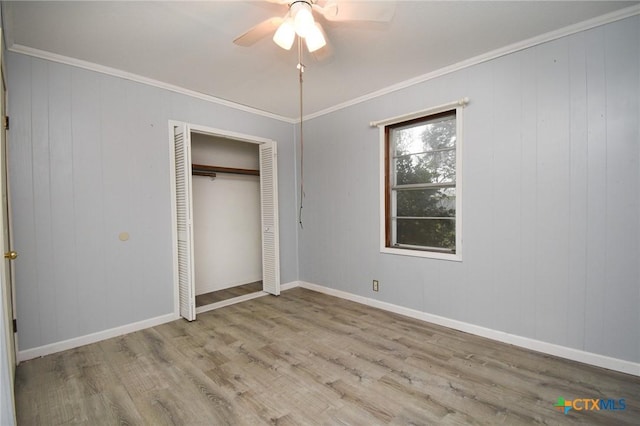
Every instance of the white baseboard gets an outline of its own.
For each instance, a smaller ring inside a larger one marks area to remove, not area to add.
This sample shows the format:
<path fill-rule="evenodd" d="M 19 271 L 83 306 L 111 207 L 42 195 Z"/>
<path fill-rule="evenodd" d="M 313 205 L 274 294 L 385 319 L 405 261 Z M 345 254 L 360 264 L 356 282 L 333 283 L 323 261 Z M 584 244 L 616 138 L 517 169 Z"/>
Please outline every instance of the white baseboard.
<path fill-rule="evenodd" d="M 303 281 L 294 281 L 281 285 L 281 291 L 285 291 L 296 287 L 300 287 L 370 306 L 427 322 L 443 326 L 543 353 L 625 373 L 640 377 L 640 364 L 628 361 L 545 342 L 439 316 L 392 304 Z M 104 340 L 176 320 L 180 317 L 173 313 L 71 339 L 17 352 L 17 360 L 20 362 Z M 197 314 L 239 302 L 236 297 L 232 303 L 220 302 L 209 309 L 199 309 Z M 250 296 L 242 300 L 248 300 L 269 294 L 262 292 Z"/>
<path fill-rule="evenodd" d="M 213 285 L 203 285 L 199 286 L 196 282 L 196 296 L 208 293 L 227 289 L 250 283 L 254 283 L 258 281 L 262 281 L 263 278 L 261 274 L 258 278 L 245 279 L 235 282 L 231 282 L 223 284 Z"/>
<path fill-rule="evenodd" d="M 166 323 L 173 321 L 179 318 L 175 313 L 168 314 L 133 323 L 70 339 L 17 352 L 17 360 L 20 362 L 36 358 L 97 342 Z"/>
<path fill-rule="evenodd" d="M 269 295 L 269 293 L 262 291 L 258 291 L 260 292 L 256 292 L 235 297 L 230 299 L 224 300 L 206 305 L 202 306 L 196 308 L 196 314 L 199 314 L 214 310 L 235 304 L 261 297 Z"/>
<path fill-rule="evenodd" d="M 301 285 L 301 281 L 294 281 L 285 284 L 281 284 L 280 288 L 282 292 L 299 286 Z"/>
<path fill-rule="evenodd" d="M 334 296 L 366 305 L 446 327 L 509 344 L 551 355 L 629 374 L 640 377 L 640 363 L 636 363 L 567 347 L 507 333 L 468 323 L 439 316 L 392 304 L 307 282 L 299 281 L 298 286 L 311 290 Z"/>
<path fill-rule="evenodd" d="M 178 313 L 173 313 L 161 316 L 90 334 L 62 341 L 20 351 L 17 352 L 17 361 L 21 362 L 74 348 L 130 333 L 159 325 L 179 319 L 180 317 Z M 268 295 L 268 293 L 260 292 L 240 297 L 199 308 L 195 312 L 200 313 L 232 304 L 262 296 Z M 281 285 L 281 292 L 298 286 L 299 282 L 295 281 Z"/>
<path fill-rule="evenodd" d="M 256 292 L 229 299 L 196 308 L 196 314 L 198 314 L 228 306 L 245 301 L 269 295 L 269 293 L 265 292 Z M 281 291 L 289 290 L 290 289 L 299 286 L 299 281 L 295 281 L 290 283 L 282 284 L 280 286 Z"/>

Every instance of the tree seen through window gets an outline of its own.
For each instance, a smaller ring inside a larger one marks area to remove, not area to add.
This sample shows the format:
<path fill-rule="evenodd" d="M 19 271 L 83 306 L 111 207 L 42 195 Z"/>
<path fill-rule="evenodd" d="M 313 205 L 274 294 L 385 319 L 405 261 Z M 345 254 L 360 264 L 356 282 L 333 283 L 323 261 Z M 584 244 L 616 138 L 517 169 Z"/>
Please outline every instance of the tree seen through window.
<path fill-rule="evenodd" d="M 390 186 L 391 233 L 394 238 L 388 238 L 389 246 L 414 246 L 418 248 L 442 250 L 455 253 L 456 181 L 456 115 L 454 110 L 444 113 L 390 127 L 388 145 L 390 152 Z"/>

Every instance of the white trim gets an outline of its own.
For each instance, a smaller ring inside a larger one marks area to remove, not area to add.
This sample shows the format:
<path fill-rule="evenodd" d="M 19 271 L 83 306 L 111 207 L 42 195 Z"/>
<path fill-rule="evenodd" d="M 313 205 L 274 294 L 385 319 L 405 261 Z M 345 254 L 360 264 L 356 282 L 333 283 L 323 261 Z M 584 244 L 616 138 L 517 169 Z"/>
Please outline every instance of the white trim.
<path fill-rule="evenodd" d="M 242 111 L 282 121 L 291 124 L 297 123 L 297 119 L 289 118 L 262 110 L 237 103 L 178 86 L 132 73 L 86 61 L 57 54 L 41 50 L 18 44 L 13 44 L 8 49 L 9 51 L 76 67 L 100 73 L 125 79 L 170 91 Z"/>
<path fill-rule="evenodd" d="M 274 140 L 262 137 L 240 133 L 201 125 L 193 124 L 189 124 L 189 127 L 192 133 L 197 133 L 199 134 L 230 139 L 237 141 L 259 144 L 268 143 L 276 143 Z"/>
<path fill-rule="evenodd" d="M 322 116 L 411 86 L 494 59 L 570 35 L 640 14 L 640 5 L 634 5 L 550 32 L 485 53 L 379 90 L 304 116 L 302 120 L 308 120 Z M 299 123 L 299 117 L 292 118 L 286 117 L 250 107 L 184 88 L 113 68 L 13 43 L 11 20 L 6 18 L 11 15 L 11 8 L 2 3 L 3 15 L 7 24 L 5 30 L 8 51 L 48 60 L 130 80 L 211 102 L 285 122 L 291 124 Z"/>
<path fill-rule="evenodd" d="M 196 313 L 199 314 L 232 305 L 242 302 L 270 295 L 271 294 L 263 291 L 243 295 L 229 299 L 202 306 L 196 308 Z M 295 281 L 289 283 L 280 285 L 280 290 L 283 291 L 291 289 L 299 286 L 299 282 Z"/>
<path fill-rule="evenodd" d="M 463 229 L 462 225 L 463 211 L 462 205 L 463 195 L 462 189 L 463 185 L 463 167 L 462 163 L 464 142 L 463 125 L 463 109 L 469 102 L 469 98 L 465 97 L 456 101 L 383 120 L 370 122 L 370 126 L 379 128 L 379 201 L 380 225 L 380 253 L 460 262 L 462 261 L 463 239 Z M 391 247 L 386 247 L 386 207 L 385 203 L 386 195 L 386 166 L 385 162 L 386 150 L 385 130 L 386 126 L 424 116 L 438 113 L 454 109 L 456 113 L 456 206 L 456 254 L 433 251 Z"/>
<path fill-rule="evenodd" d="M 163 324 L 179 319 L 178 315 L 172 313 L 113 328 L 82 336 L 58 342 L 25 350 L 18 351 L 18 358 L 21 362 L 31 359 L 67 350 L 119 336 Z"/>
<path fill-rule="evenodd" d="M 240 279 L 235 281 L 227 282 L 223 284 L 218 283 L 217 285 L 210 288 L 201 288 L 196 290 L 196 296 L 213 292 L 220 291 L 236 287 L 250 283 L 255 283 L 262 280 L 262 275 L 254 276 L 250 278 L 244 279 Z"/>
<path fill-rule="evenodd" d="M 640 14 L 640 5 L 635 5 L 556 30 L 479 55 L 416 77 L 327 108 L 305 116 L 303 120 L 309 120 L 315 118 L 395 92 L 451 73 L 501 57 L 570 35 L 614 22 Z"/>
<path fill-rule="evenodd" d="M 455 228 L 456 236 L 456 254 L 448 260 L 462 261 L 463 253 L 463 219 L 464 215 L 463 208 L 463 202 L 464 198 L 463 191 L 464 176 L 463 169 L 463 152 L 465 143 L 464 126 L 464 116 L 463 112 L 464 106 L 469 102 L 469 98 L 464 98 L 465 104 L 459 105 L 456 109 L 456 196 L 456 224 Z"/>
<path fill-rule="evenodd" d="M 193 124 L 177 120 L 168 120 L 170 150 L 170 167 L 172 211 L 172 228 L 174 295 L 174 313 L 179 316 L 180 314 L 179 291 L 178 258 L 177 244 L 178 240 L 177 232 L 176 191 L 176 181 L 174 139 L 174 126 L 185 126 L 185 132 L 205 135 L 229 139 L 236 141 L 259 144 L 271 143 L 276 146 L 276 142 L 270 139 L 266 138 L 197 124 Z M 195 311 L 196 315 L 203 310 L 196 308 Z"/>
<path fill-rule="evenodd" d="M 303 281 L 299 281 L 300 287 L 359 303 L 427 322 L 443 326 L 493 340 L 521 347 L 527 349 L 563 358 L 633 375 L 640 376 L 640 363 L 623 360 L 537 340 L 500 331 L 408 308 L 342 291 Z"/>
<path fill-rule="evenodd" d="M 17 356 L 20 362 L 83 346 L 126 334 L 146 329 L 177 320 L 181 319 L 177 312 L 168 314 L 113 328 L 66 340 L 25 350 L 18 351 Z M 300 281 L 295 281 L 281 285 L 281 290 L 287 290 L 300 286 Z M 260 292 L 257 297 L 268 295 L 268 293 Z M 240 297 L 232 299 L 235 303 L 240 302 Z M 250 300 L 251 298 L 245 299 Z"/>
<path fill-rule="evenodd" d="M 280 288 L 282 292 L 283 291 L 289 290 L 300 286 L 302 282 L 300 281 L 293 281 L 285 284 L 281 284 Z"/>
<path fill-rule="evenodd" d="M 440 260 L 462 262 L 462 257 L 457 247 L 456 254 L 433 251 L 423 250 L 417 250 L 406 248 L 386 247 L 385 242 L 384 229 L 382 230 L 382 231 L 380 253 L 386 254 L 433 259 Z M 384 223 L 383 221 L 382 226 L 384 228 Z M 455 227 L 458 227 L 457 222 Z"/>
<path fill-rule="evenodd" d="M 221 308 L 239 303 L 250 300 L 269 295 L 269 293 L 262 291 L 251 293 L 235 297 L 230 299 L 224 300 L 206 305 L 201 306 L 196 308 L 196 314 L 199 314 Z"/>
<path fill-rule="evenodd" d="M 299 287 L 348 300 L 420 320 L 509 344 L 551 355 L 637 376 L 640 376 L 640 363 L 623 360 L 541 341 L 507 333 L 448 318 L 419 311 L 315 284 L 303 281 L 293 281 L 280 286 L 282 291 Z M 161 316 L 63 341 L 18 352 L 18 358 L 21 362 L 35 358 L 93 343 L 170 322 L 180 318 L 175 313 Z M 268 294 L 261 292 L 255 297 L 261 297 Z"/>
<path fill-rule="evenodd" d="M 441 105 L 393 117 L 381 120 L 369 122 L 371 127 L 382 127 L 410 120 L 424 116 L 436 114 L 442 112 L 456 108 L 466 106 L 469 102 L 469 97 L 465 97 L 458 100 Z"/>

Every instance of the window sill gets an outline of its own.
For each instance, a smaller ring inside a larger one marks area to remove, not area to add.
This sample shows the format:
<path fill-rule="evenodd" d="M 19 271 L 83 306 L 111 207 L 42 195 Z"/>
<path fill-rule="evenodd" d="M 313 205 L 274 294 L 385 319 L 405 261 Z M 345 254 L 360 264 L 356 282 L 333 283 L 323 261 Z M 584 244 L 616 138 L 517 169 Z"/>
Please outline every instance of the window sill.
<path fill-rule="evenodd" d="M 385 247 L 381 247 L 380 252 L 384 254 L 389 254 L 405 256 L 417 257 L 441 260 L 461 262 L 462 261 L 462 257 L 460 253 L 452 254 L 446 253 L 442 253 L 427 251 L 415 250 L 399 248 Z"/>

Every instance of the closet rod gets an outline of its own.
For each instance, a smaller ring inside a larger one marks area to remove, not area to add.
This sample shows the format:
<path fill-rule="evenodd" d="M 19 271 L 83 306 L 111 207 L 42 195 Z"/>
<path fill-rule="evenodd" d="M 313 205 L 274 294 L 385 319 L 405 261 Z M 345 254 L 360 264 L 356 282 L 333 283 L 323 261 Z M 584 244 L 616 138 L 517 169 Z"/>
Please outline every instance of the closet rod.
<path fill-rule="evenodd" d="M 213 172 L 201 171 L 196 170 L 192 170 L 192 175 L 197 176 L 202 176 L 214 178 L 218 175 L 217 174 Z"/>
<path fill-rule="evenodd" d="M 192 164 L 192 174 L 197 175 L 204 175 L 209 176 L 216 173 L 228 173 L 233 174 L 252 175 L 259 176 L 261 171 L 254 169 L 249 169 L 233 168 L 217 166 L 202 165 L 196 164 Z"/>

